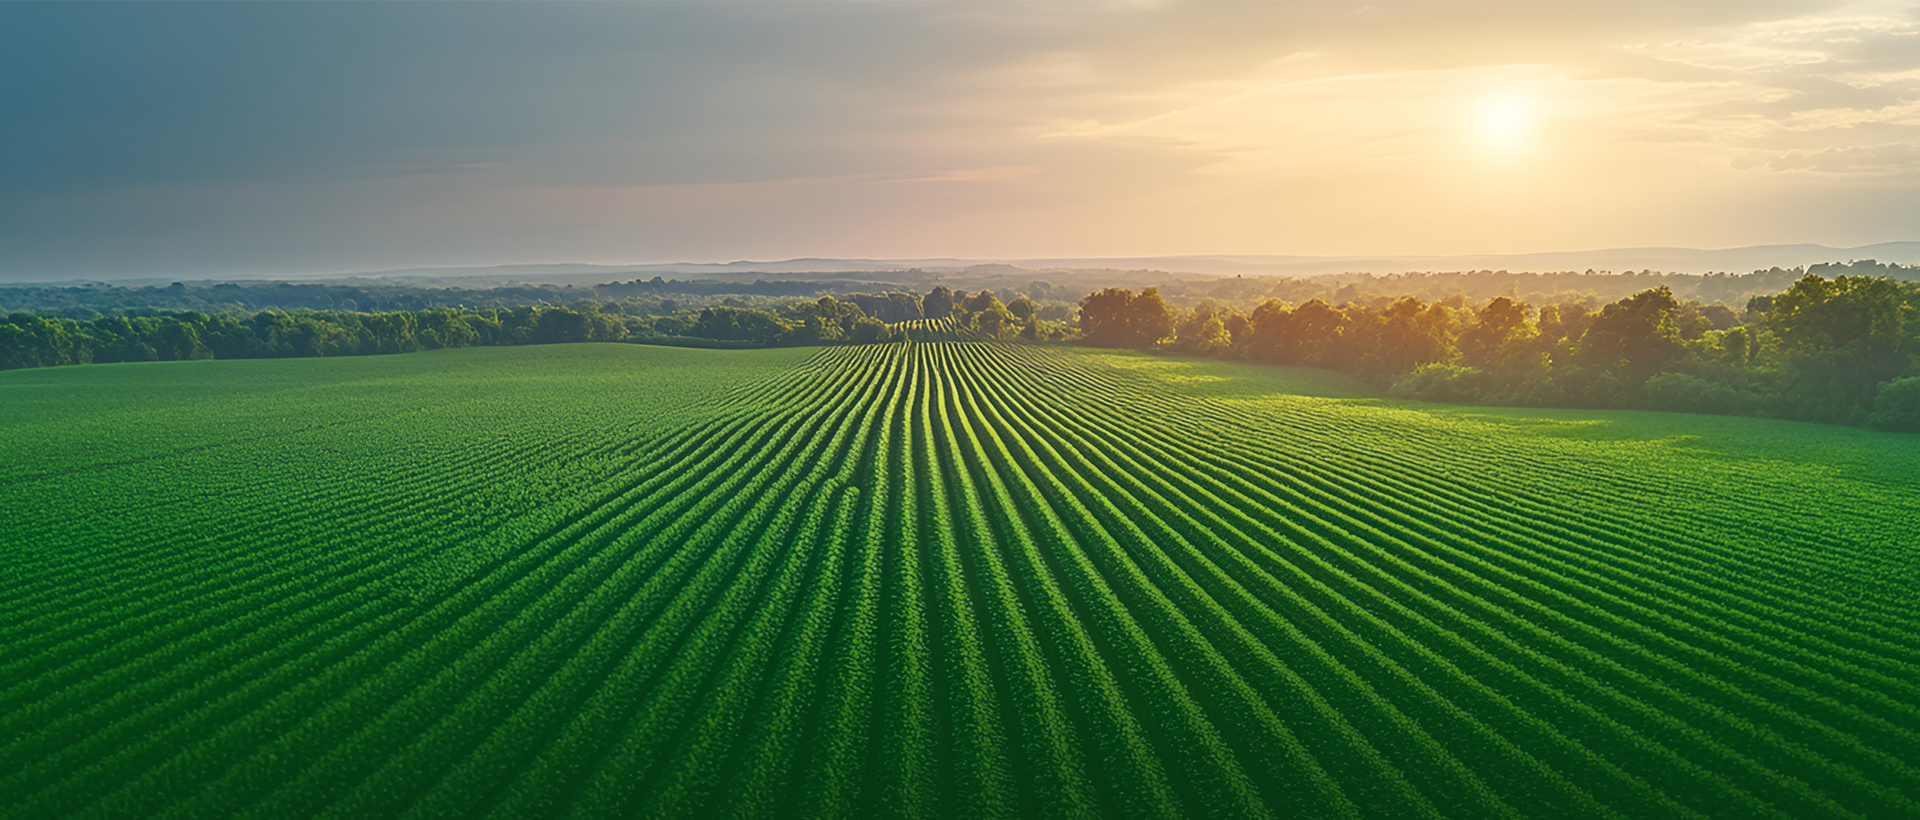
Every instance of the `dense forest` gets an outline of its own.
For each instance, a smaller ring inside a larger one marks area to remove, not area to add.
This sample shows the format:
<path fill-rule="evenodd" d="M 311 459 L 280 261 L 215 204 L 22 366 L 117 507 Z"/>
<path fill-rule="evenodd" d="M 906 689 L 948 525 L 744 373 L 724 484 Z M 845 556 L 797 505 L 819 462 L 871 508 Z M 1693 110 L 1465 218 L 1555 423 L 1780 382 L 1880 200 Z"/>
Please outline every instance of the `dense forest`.
<path fill-rule="evenodd" d="M 1743 306 L 1750 298 L 1782 292 L 1807 273 L 1828 278 L 1845 275 L 1887 278 L 1903 281 L 1920 281 L 1920 267 L 1866 260 L 1788 268 L 1774 267 L 1743 274 L 1727 273 L 1683 274 L 1648 270 L 1615 272 L 1596 271 L 1526 272 L 1493 271 L 1417 272 L 1380 275 L 1362 273 L 1280 278 L 1241 278 L 1182 281 L 1169 281 L 1159 289 L 1167 299 L 1181 304 L 1210 298 L 1254 306 L 1271 297 L 1300 304 L 1317 298 L 1330 303 L 1354 302 L 1380 296 L 1414 296 L 1430 302 L 1456 296 L 1479 302 L 1502 296 L 1535 305 L 1573 301 L 1612 302 L 1652 288 L 1667 287 L 1678 300 Z"/>
<path fill-rule="evenodd" d="M 321 282 L 252 281 L 190 282 L 144 285 L 92 283 L 0 285 L 0 314 L 21 311 L 82 319 L 133 311 L 255 312 L 265 310 L 362 311 L 413 311 L 436 307 L 499 308 L 546 305 L 562 306 L 611 301 L 656 313 L 673 313 L 675 304 L 698 307 L 728 299 L 761 308 L 827 295 L 858 302 L 870 312 L 892 292 L 928 290 L 911 282 L 926 278 L 917 271 L 904 271 L 897 282 L 834 279 L 729 281 L 721 280 L 684 281 L 659 278 L 604 283 L 586 287 L 540 283 L 520 283 L 434 287 L 404 280 L 352 279 Z M 1000 281 L 992 288 L 1004 303 L 1024 294 L 1037 301 L 1071 303 L 1090 290 L 1036 280 L 1010 286 Z M 877 316 L 888 321 L 903 321 L 906 317 Z M 1101 280 L 1111 285 L 1125 280 Z"/>
<path fill-rule="evenodd" d="M 567 305 L 527 305 L 508 308 L 437 308 L 386 311 L 321 310 L 121 311 L 87 320 L 17 311 L 0 320 L 0 369 L 94 363 L 212 359 L 365 355 L 476 346 L 622 341 L 721 347 L 887 341 L 898 332 L 853 301 L 827 297 L 793 301 L 768 310 L 734 299 L 693 310 L 670 300 L 585 300 Z M 891 300 L 918 301 L 918 296 L 899 294 L 862 297 L 880 313 Z"/>
<path fill-rule="evenodd" d="M 1654 287 L 1601 306 L 1582 301 L 1535 306 L 1503 296 L 1476 302 L 1459 295 L 1431 302 L 1410 296 L 1295 304 L 1271 298 L 1248 312 L 1218 299 L 1184 310 L 1171 307 L 1153 287 L 1138 294 L 1114 287 L 1089 295 L 1081 304 L 1084 341 L 1099 346 L 1151 349 L 1336 369 L 1380 383 L 1401 397 L 1488 404 L 1649 409 L 1764 416 L 1920 431 L 1920 285 L 1880 277 L 1803 274 L 1780 294 L 1752 297 L 1742 309 L 1677 299 L 1669 287 Z"/>
<path fill-rule="evenodd" d="M 856 343 L 892 340 L 904 332 L 891 325 L 923 318 L 958 318 L 970 332 L 1001 339 L 1060 340 L 1072 337 L 1073 306 L 1056 300 L 1045 305 L 1009 291 L 1010 305 L 986 289 L 970 296 L 937 286 L 925 295 L 898 292 L 793 298 L 753 295 L 717 297 L 624 286 L 617 289 L 638 295 L 492 307 L 441 306 L 388 310 L 324 309 L 156 309 L 145 306 L 156 290 L 191 296 L 193 290 L 184 286 L 152 289 L 71 289 L 89 299 L 117 290 L 131 292 L 137 306 L 100 309 L 75 303 L 56 311 L 14 311 L 0 318 L 0 370 L 73 364 L 210 359 L 336 356 L 394 353 L 455 347 L 583 342 L 629 342 L 719 347 Z M 271 286 L 258 287 L 294 301 L 326 298 L 333 304 L 358 305 L 358 300 L 323 287 Z M 408 303 L 425 297 L 404 291 L 377 295 L 355 287 L 347 291 L 376 304 Z M 498 301 L 520 291 L 501 289 L 483 293 Z M 532 294 L 580 290 L 540 286 Z M 1045 292 L 1045 282 L 1030 289 Z"/>
<path fill-rule="evenodd" d="M 1920 282 L 1920 267 L 1861 260 L 1782 269 L 1778 267 L 1744 273 L 1679 274 L 1652 271 L 1516 272 L 1489 270 L 1375 274 L 1359 273 L 1296 277 L 1202 277 L 1150 270 L 1031 270 L 1005 265 L 980 265 L 948 271 L 903 270 L 811 274 L 812 278 L 739 281 L 716 278 L 676 280 L 657 277 L 579 286 L 529 282 L 485 284 L 468 279 L 347 278 L 313 282 L 265 281 L 207 281 L 154 284 L 77 283 L 0 285 L 0 314 L 21 311 L 83 319 L 136 310 L 205 312 L 278 310 L 399 311 L 437 307 L 500 308 L 616 300 L 664 300 L 697 307 L 731 297 L 763 309 L 798 298 L 828 295 L 855 300 L 876 292 L 924 293 L 937 285 L 973 292 L 990 289 L 1003 304 L 1024 296 L 1039 304 L 1071 306 L 1087 293 L 1109 286 L 1156 287 L 1170 303 L 1186 306 L 1210 298 L 1252 307 L 1271 297 L 1299 304 L 1316 298 L 1335 304 L 1385 296 L 1414 296 L 1431 302 L 1457 295 L 1476 302 L 1502 296 L 1536 305 L 1574 301 L 1611 302 L 1651 288 L 1667 286 L 1678 300 L 1743 306 L 1751 297 L 1781 292 L 1804 274 L 1868 276 Z"/>
<path fill-rule="evenodd" d="M 661 279 L 576 288 L 533 285 L 471 290 L 276 283 L 135 288 L 42 288 L 24 302 L 62 302 L 58 309 L 16 310 L 0 319 L 0 369 L 131 361 L 360 355 L 472 346 L 601 341 L 720 347 L 862 343 L 902 338 L 901 321 L 952 318 L 957 328 L 982 338 L 1086 344 L 1329 368 L 1373 381 L 1401 397 L 1490 404 L 1649 409 L 1763 416 L 1920 431 L 1920 285 L 1910 281 L 1912 269 L 1867 262 L 1699 279 L 1689 288 L 1742 293 L 1778 279 L 1780 288 L 1738 303 L 1682 297 L 1663 276 L 1533 275 L 1605 283 L 1605 292 L 1662 281 L 1612 301 L 1562 288 L 1557 300 L 1469 294 L 1519 290 L 1504 271 L 1455 276 L 1449 293 L 1436 299 L 1405 291 L 1437 281 L 1428 275 L 1320 283 L 1302 291 L 1294 280 L 1253 283 L 1266 292 L 1318 293 L 1302 300 L 1167 299 L 1157 288 L 1098 290 L 1071 304 L 1063 287 L 1039 281 L 1011 288 L 781 297 L 794 283 L 773 283 L 761 294 L 698 294 Z M 259 302 L 328 304 L 328 309 L 245 308 Z M 20 303 L 24 289 L 0 293 Z"/>

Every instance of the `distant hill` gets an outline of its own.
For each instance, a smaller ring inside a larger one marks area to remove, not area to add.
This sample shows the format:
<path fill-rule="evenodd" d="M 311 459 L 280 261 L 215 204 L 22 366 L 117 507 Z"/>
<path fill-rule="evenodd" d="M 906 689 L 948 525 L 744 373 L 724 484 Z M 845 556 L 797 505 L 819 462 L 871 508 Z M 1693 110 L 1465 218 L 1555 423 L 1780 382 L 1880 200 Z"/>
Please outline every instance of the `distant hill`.
<path fill-rule="evenodd" d="M 1412 272 L 1442 272 L 1476 270 L 1506 270 L 1512 272 L 1606 271 L 1649 270 L 1670 273 L 1742 273 L 1774 267 L 1790 267 L 1868 259 L 1912 265 L 1920 262 L 1920 240 L 1841 248 L 1812 244 L 1770 245 L 1714 250 L 1654 247 L 1537 253 L 1452 256 L 1235 256 L 1223 255 L 1096 259 L 1048 259 L 1016 260 L 1011 263 L 1029 268 L 1142 268 L 1214 276 L 1250 275 L 1271 276 L 1303 276 L 1348 273 L 1390 274 Z"/>
<path fill-rule="evenodd" d="M 916 270 L 929 274 L 967 277 L 1084 271 L 1143 271 L 1200 276 L 1307 276 L 1352 273 L 1378 274 L 1488 270 L 1527 272 L 1651 270 L 1670 273 L 1743 273 L 1761 269 L 1869 259 L 1920 265 L 1920 241 L 1902 241 L 1840 249 L 1816 244 L 1767 245 L 1715 250 L 1661 247 L 1515 254 L 1398 256 L 1213 255 L 1134 257 L 1077 257 L 998 259 L 919 258 L 915 259 L 821 258 L 715 263 L 675 263 L 620 265 L 567 264 L 394 270 L 355 274 L 368 277 L 423 279 L 482 277 L 499 281 L 548 281 L 581 284 L 633 278 L 703 276 L 750 279 L 760 274 L 841 274 L 834 278 L 861 278 L 845 274 L 869 273 L 876 280 L 897 281 L 899 273 Z"/>
<path fill-rule="evenodd" d="M 265 279 L 294 281 L 387 280 L 418 286 L 476 286 L 510 283 L 541 283 L 582 286 L 655 277 L 751 282 L 764 277 L 915 286 L 934 282 L 980 286 L 998 279 L 1137 285 L 1162 283 L 1178 278 L 1275 277 L 1477 271 L 1535 272 L 1640 271 L 1689 274 L 1733 273 L 1870 259 L 1885 263 L 1920 264 L 1920 240 L 1840 248 L 1811 244 L 1769 245 L 1715 250 L 1657 247 L 1516 254 L 1396 256 L 1218 255 L 993 259 L 927 258 L 904 259 L 816 258 L 716 263 L 657 263 L 618 265 L 574 263 L 422 268 L 268 276 L 246 275 L 210 277 L 206 280 L 236 281 Z M 122 285 L 163 284 L 185 277 L 100 277 Z"/>

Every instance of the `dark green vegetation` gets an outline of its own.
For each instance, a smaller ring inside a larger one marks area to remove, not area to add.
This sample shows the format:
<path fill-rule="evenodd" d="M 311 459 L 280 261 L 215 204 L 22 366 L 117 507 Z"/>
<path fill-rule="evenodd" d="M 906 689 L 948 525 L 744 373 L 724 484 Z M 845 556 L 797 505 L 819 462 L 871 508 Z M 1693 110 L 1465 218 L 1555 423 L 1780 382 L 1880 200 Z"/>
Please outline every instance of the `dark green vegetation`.
<path fill-rule="evenodd" d="M 1503 296 L 1536 305 L 1583 301 L 1602 303 L 1616 301 L 1647 289 L 1666 287 L 1680 300 L 1740 306 L 1752 298 L 1781 292 L 1808 273 L 1829 279 L 1841 276 L 1862 276 L 1920 282 L 1920 267 L 1867 259 L 1782 268 L 1777 266 L 1744 274 L 1723 273 L 1685 274 L 1627 270 L 1617 273 L 1588 271 L 1532 272 L 1486 271 L 1420 272 L 1380 275 L 1363 273 L 1297 277 L 1254 277 L 1168 283 L 1162 290 L 1171 298 L 1186 301 L 1215 298 L 1239 304 L 1256 304 L 1270 297 L 1297 304 L 1317 299 L 1332 303 L 1364 301 L 1383 296 L 1393 298 L 1412 296 L 1431 302 L 1458 296 L 1471 302 L 1483 302 Z"/>
<path fill-rule="evenodd" d="M 1443 401 L 1537 406 L 1630 408 L 1766 416 L 1920 432 L 1920 285 L 1882 277 L 1840 276 L 1830 280 L 1808 273 L 1780 294 L 1755 297 L 1738 313 L 1725 305 L 1678 301 L 1667 287 L 1652 288 L 1603 306 L 1590 300 L 1534 306 L 1502 296 L 1475 305 L 1458 296 L 1431 303 L 1415 297 L 1364 299 L 1335 305 L 1316 298 L 1298 306 L 1273 298 L 1248 313 L 1216 300 L 1182 312 L 1169 307 L 1156 290 L 1107 289 L 1085 297 L 1080 320 L 1088 343 L 1337 369 L 1392 387 L 1397 396 Z"/>
<path fill-rule="evenodd" d="M 931 318 L 985 340 L 1063 341 L 1337 369 L 1391 388 L 1397 396 L 1438 401 L 1558 407 L 1627 408 L 1773 417 L 1920 432 L 1920 290 L 1913 268 L 1865 262 L 1727 276 L 1470 273 L 1334 280 L 1221 280 L 1211 289 L 1187 282 L 1186 291 L 1268 297 L 1250 310 L 1210 297 L 1184 309 L 1168 304 L 1158 290 L 1102 289 L 1069 306 L 1060 287 L 1038 280 L 1013 288 L 831 294 L 808 298 L 669 296 L 694 285 L 796 294 L 829 283 L 617 282 L 584 289 L 526 285 L 480 290 L 410 288 L 389 284 L 237 284 L 155 287 L 0 288 L 0 300 L 58 308 L 53 314 L 12 311 L 0 325 L 0 370 L 83 363 L 364 355 L 466 347 L 609 341 L 717 348 L 885 342 L 901 336 L 900 324 Z M 1750 296 L 1738 311 L 1724 303 L 1681 300 L 1667 283 L 1603 305 L 1592 291 L 1566 291 L 1574 283 L 1615 291 L 1653 282 L 1675 282 L 1697 293 L 1726 297 L 1772 283 L 1786 290 Z M 1478 300 L 1462 290 L 1519 292 L 1520 286 L 1558 288 L 1555 302 L 1542 292 Z M 1414 295 L 1447 287 L 1455 291 L 1433 302 Z M 1298 305 L 1273 294 L 1319 294 Z M 160 310 L 164 303 L 214 308 Z M 493 307 L 465 307 L 465 299 L 491 302 Z M 401 309 L 359 311 L 359 303 Z M 300 309 L 258 309 L 284 303 Z"/>
<path fill-rule="evenodd" d="M 90 283 L 0 285 L 0 312 L 25 311 L 76 318 L 127 310 L 220 312 L 224 310 L 409 311 L 437 307 L 569 306 L 586 301 L 652 297 L 697 302 L 703 297 L 813 298 L 825 294 L 860 302 L 869 314 L 893 322 L 920 317 L 889 315 L 876 304 L 890 292 L 924 294 L 937 285 L 973 292 L 988 288 L 1005 304 L 1024 296 L 1038 303 L 1069 303 L 1100 287 L 1157 285 L 1169 298 L 1184 302 L 1211 298 L 1250 305 L 1272 297 L 1299 304 L 1317 298 L 1336 304 L 1380 296 L 1415 296 L 1432 302 L 1456 295 L 1478 302 L 1504 295 L 1540 305 L 1588 298 L 1609 302 L 1652 287 L 1667 286 L 1681 300 L 1738 305 L 1752 297 L 1780 292 L 1807 273 L 1829 278 L 1845 275 L 1920 281 L 1920 267 L 1859 260 L 1746 273 L 1675 274 L 1651 271 L 1597 272 L 1541 272 L 1477 271 L 1214 278 L 1150 270 L 1029 270 L 1007 265 L 925 271 L 916 269 L 793 275 L 748 273 L 733 277 L 612 281 L 583 286 L 531 283 L 486 284 L 467 278 L 354 278 L 319 281 L 194 281 L 157 285 Z M 582 268 L 569 276 L 575 279 L 593 269 Z"/>
<path fill-rule="evenodd" d="M 614 345 L 458 350 L 389 357 L 100 366 L 0 373 L 0 646 L 0 818 L 364 816 L 1902 817 L 1920 814 L 1920 616 L 1916 616 L 1920 437 L 1774 421 L 1607 411 L 1511 411 L 1382 402 L 1335 374 L 1112 352 L 965 342 L 917 343 L 714 352 Z"/>
<path fill-rule="evenodd" d="M 899 325 L 929 317 L 956 322 L 974 337 L 1038 341 L 1066 339 L 1069 304 L 1057 301 L 1045 308 L 1022 294 L 1005 305 L 989 290 L 967 296 L 938 285 L 924 297 L 902 292 L 802 298 L 702 299 L 700 304 L 654 295 L 478 308 L 444 306 L 395 310 L 257 310 L 228 307 L 209 312 L 191 310 L 117 309 L 109 316 L 89 308 L 71 308 L 62 316 L 15 311 L 0 319 L 0 370 L 81 364 L 218 359 L 327 357 L 404 353 L 453 348 L 617 341 L 692 347 L 729 348 L 886 342 L 905 336 Z"/>
<path fill-rule="evenodd" d="M 306 310 L 129 312 L 81 319 L 16 312 L 0 320 L 0 370 L 77 364 L 218 359 L 323 357 L 402 353 L 465 347 L 623 341 L 696 347 L 731 347 L 888 341 L 896 331 L 862 310 L 858 301 L 825 296 L 754 308 L 734 299 L 701 308 L 688 308 L 671 299 L 629 299 L 501 308 L 432 308 L 394 311 Z M 862 295 L 860 299 L 881 310 L 898 300 Z M 917 296 L 892 294 L 914 303 L 917 317 Z"/>

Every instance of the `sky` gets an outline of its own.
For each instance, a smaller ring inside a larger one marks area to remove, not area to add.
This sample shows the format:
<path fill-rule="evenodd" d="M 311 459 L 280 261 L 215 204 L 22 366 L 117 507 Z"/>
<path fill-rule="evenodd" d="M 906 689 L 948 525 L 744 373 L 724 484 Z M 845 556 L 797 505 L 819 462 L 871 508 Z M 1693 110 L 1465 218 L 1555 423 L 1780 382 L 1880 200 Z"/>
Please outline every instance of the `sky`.
<path fill-rule="evenodd" d="M 1477 254 L 1652 246 L 1709 248 L 1811 242 L 1842 247 L 1920 238 L 1920 8 L 1907 3 L 1660 3 L 678 2 L 674 3 L 0 4 L 0 278 L 17 279 L 277 275 L 436 266 L 569 262 L 625 263 L 823 257 L 975 259 L 1196 254 Z"/>

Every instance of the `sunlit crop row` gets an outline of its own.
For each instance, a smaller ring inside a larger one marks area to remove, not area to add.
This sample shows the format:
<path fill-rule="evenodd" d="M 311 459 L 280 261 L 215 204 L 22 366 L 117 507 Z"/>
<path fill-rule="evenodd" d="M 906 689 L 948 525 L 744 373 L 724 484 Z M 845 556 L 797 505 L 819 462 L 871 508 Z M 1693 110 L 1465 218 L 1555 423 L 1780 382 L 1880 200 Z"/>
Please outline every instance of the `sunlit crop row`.
<path fill-rule="evenodd" d="M 1920 807 L 1920 639 L 1913 612 L 1880 595 L 1833 596 L 1827 582 L 1894 565 L 1865 539 L 1903 527 L 1872 510 L 1830 513 L 1830 522 L 1782 514 L 1774 498 L 1811 498 L 1766 475 L 1632 442 L 1490 436 L 1488 422 L 1366 402 L 1264 394 L 1208 396 L 1091 352 L 972 341 L 941 323 L 920 322 L 903 343 L 829 348 L 714 376 L 676 401 L 686 376 L 650 377 L 651 355 L 697 372 L 750 354 L 727 351 L 579 353 L 577 391 L 552 378 L 414 375 L 424 387 L 323 409 L 324 425 L 283 430 L 255 419 L 228 440 L 189 431 L 170 449 L 21 473 L 43 492 L 111 484 L 146 502 L 109 517 L 12 525 L 27 549 L 0 601 L 0 817 L 582 816 L 1379 817 L 1899 817 Z M 1747 477 L 1738 493 L 1686 470 Z M 1686 492 L 1684 515 L 1646 504 Z"/>

